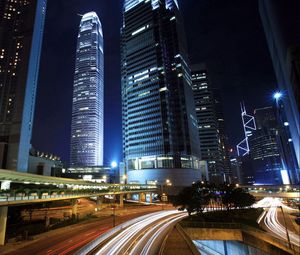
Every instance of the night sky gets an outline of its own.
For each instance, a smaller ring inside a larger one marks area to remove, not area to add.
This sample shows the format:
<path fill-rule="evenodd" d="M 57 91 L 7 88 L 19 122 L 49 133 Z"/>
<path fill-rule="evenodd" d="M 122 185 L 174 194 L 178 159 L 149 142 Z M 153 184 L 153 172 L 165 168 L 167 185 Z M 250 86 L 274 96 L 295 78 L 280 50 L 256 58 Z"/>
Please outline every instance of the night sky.
<path fill-rule="evenodd" d="M 73 79 L 75 64 L 76 43 L 79 23 L 81 18 L 78 14 L 83 14 L 90 11 L 96 11 L 102 23 L 104 35 L 105 79 L 105 119 L 104 162 L 108 164 L 113 160 L 120 161 L 122 156 L 121 107 L 120 76 L 120 30 L 122 18 L 122 0 L 56 0 L 48 2 L 40 70 L 32 144 L 36 149 L 61 156 L 64 161 L 68 162 L 69 154 L 71 123 Z M 232 0 L 228 1 L 218 0 L 178 0 L 184 18 L 191 62 L 206 62 L 212 85 L 221 89 L 222 93 L 225 118 L 230 143 L 232 147 L 242 139 L 242 128 L 238 102 L 244 100 L 250 114 L 256 108 L 267 106 L 271 104 L 271 95 L 275 88 L 276 84 L 271 62 L 258 11 L 257 0 Z"/>

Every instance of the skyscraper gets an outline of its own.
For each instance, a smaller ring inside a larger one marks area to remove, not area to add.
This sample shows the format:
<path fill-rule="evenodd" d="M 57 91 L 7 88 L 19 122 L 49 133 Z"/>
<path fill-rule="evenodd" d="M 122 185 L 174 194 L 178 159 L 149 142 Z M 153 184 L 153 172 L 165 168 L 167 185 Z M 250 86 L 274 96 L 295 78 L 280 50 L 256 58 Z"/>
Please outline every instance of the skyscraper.
<path fill-rule="evenodd" d="M 173 0 L 162 1 L 152 0 L 125 0 L 124 5 L 123 25 L 121 29 L 122 37 L 121 49 L 122 61 L 121 65 L 122 71 L 122 106 L 123 128 L 123 150 L 128 177 L 128 182 L 150 183 L 154 182 L 163 183 L 167 180 L 175 186 L 186 186 L 200 179 L 199 148 L 199 140 L 197 132 L 197 123 L 194 106 L 191 80 L 186 51 L 186 45 L 183 25 L 177 2 Z"/>
<path fill-rule="evenodd" d="M 104 104 L 104 63 L 103 36 L 102 27 L 99 18 L 95 12 L 90 12 L 83 15 L 80 23 L 77 44 L 73 94 L 72 123 L 71 136 L 70 164 L 73 167 L 99 166 L 103 165 L 103 138 Z"/>
<path fill-rule="evenodd" d="M 232 180 L 232 176 L 230 160 L 229 152 L 228 137 L 226 130 L 226 124 L 223 111 L 223 106 L 222 101 L 221 92 L 218 88 L 213 88 L 214 103 L 216 114 L 217 121 L 218 125 L 218 132 L 220 140 L 221 146 L 222 158 L 224 165 L 224 169 L 225 177 L 226 181 L 231 182 Z"/>
<path fill-rule="evenodd" d="M 0 3 L 0 168 L 8 169 L 26 172 L 28 168 L 28 162 L 30 147 L 36 92 L 38 79 L 39 65 L 43 33 L 46 5 L 46 0 L 2 0 Z"/>
<path fill-rule="evenodd" d="M 256 125 L 256 129 L 251 137 L 249 137 L 250 155 L 251 157 L 255 183 L 260 184 L 282 184 L 282 174 L 283 169 L 282 160 L 278 146 L 277 136 L 278 132 L 277 127 L 277 123 L 274 110 L 272 107 L 264 107 L 266 108 L 255 109 L 254 114 Z M 287 172 L 285 176 L 288 176 Z"/>
<path fill-rule="evenodd" d="M 290 146 L 297 156 L 296 161 L 291 170 L 297 171 L 298 180 L 295 180 L 295 183 L 299 182 L 300 150 L 300 143 L 299 139 L 300 135 L 300 75 L 300 36 L 299 29 L 300 25 L 299 12 L 299 1 L 295 0 L 286 1 L 270 0 L 259 0 L 259 10 L 267 41 L 279 89 L 283 95 L 282 100 L 283 111 L 279 110 L 286 115 L 280 117 L 288 122 L 288 126 L 290 133 L 292 142 L 284 146 Z"/>
<path fill-rule="evenodd" d="M 200 143 L 201 159 L 206 160 L 208 164 L 209 178 L 211 182 L 221 183 L 228 180 L 230 172 L 229 160 L 227 152 L 227 148 L 224 119 L 222 113 L 220 96 L 215 95 L 216 91 L 212 87 L 209 81 L 207 69 L 205 64 L 192 65 L 192 79 L 196 113 L 198 122 L 198 128 Z"/>

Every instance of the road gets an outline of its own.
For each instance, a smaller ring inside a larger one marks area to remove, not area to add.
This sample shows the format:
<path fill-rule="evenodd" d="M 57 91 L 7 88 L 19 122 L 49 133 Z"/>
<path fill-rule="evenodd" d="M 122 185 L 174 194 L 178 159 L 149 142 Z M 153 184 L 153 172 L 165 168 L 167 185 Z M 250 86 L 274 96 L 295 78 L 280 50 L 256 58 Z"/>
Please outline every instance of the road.
<path fill-rule="evenodd" d="M 286 229 L 283 222 L 288 220 L 288 212 L 295 209 L 291 208 L 287 206 L 282 203 L 280 198 L 274 198 L 268 197 L 259 201 L 255 206 L 258 207 L 264 207 L 265 209 L 264 214 L 259 218 L 259 223 L 263 225 L 264 228 L 276 236 L 286 241 L 288 240 Z M 297 246 L 300 246 L 300 236 L 293 231 L 289 227 L 288 233 L 291 243 Z M 282 214 L 280 207 L 282 207 L 285 215 Z"/>
<path fill-rule="evenodd" d="M 45 219 L 45 215 L 46 216 L 50 218 L 62 219 L 66 217 L 66 215 L 71 218 L 72 212 L 72 206 L 64 206 L 62 207 L 53 207 L 37 209 L 34 209 L 31 216 L 32 220 L 41 220 Z M 88 199 L 82 198 L 84 199 L 78 199 L 79 203 L 77 206 L 77 212 L 81 217 L 94 213 L 97 206 L 95 202 Z M 28 210 L 23 210 L 22 213 L 23 220 L 27 220 L 27 222 L 30 218 L 30 215 Z"/>
<path fill-rule="evenodd" d="M 74 254 L 74 252 L 80 248 L 112 228 L 112 224 L 113 222 L 111 214 L 112 210 L 109 208 L 100 212 L 103 216 L 99 215 L 100 218 L 93 219 L 90 221 L 81 223 L 44 233 L 38 236 L 32 241 L 27 241 L 20 243 L 16 243 L 8 244 L 3 247 L 0 247 L 0 254 L 19 255 L 29 254 L 40 255 L 59 255 Z M 160 206 L 132 206 L 122 209 L 116 209 L 116 226 L 130 220 L 152 212 L 161 210 Z"/>
<path fill-rule="evenodd" d="M 145 217 L 140 217 L 137 222 L 130 225 L 118 232 L 106 237 L 106 239 L 101 241 L 100 245 L 89 254 L 104 255 L 122 255 L 126 254 L 131 255 L 154 254 L 158 254 L 165 237 L 172 228 L 178 221 L 187 216 L 187 213 L 179 212 L 176 210 L 167 210 L 169 211 L 164 211 L 153 213 Z M 81 255 L 85 253 L 80 252 Z"/>

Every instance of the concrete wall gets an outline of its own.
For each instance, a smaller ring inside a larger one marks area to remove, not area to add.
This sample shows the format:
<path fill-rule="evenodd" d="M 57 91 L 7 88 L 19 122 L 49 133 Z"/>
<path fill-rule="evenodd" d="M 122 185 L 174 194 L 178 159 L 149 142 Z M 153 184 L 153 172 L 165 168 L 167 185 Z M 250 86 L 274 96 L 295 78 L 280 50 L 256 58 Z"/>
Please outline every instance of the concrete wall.
<path fill-rule="evenodd" d="M 32 156 L 29 156 L 28 169 L 28 173 L 37 174 L 41 174 L 47 176 L 51 176 L 51 168 L 55 166 L 55 162 L 51 160 L 44 158 Z M 39 166 L 44 169 L 43 170 L 42 173 L 38 173 L 37 169 L 38 167 Z"/>
<path fill-rule="evenodd" d="M 268 255 L 268 253 L 262 251 L 256 248 L 246 245 L 241 242 L 237 241 L 226 241 L 206 240 L 196 240 L 198 241 L 194 241 L 194 242 L 196 246 L 199 250 L 201 254 L 205 254 L 205 251 L 209 251 L 211 250 L 216 252 L 220 254 L 221 255 L 229 255 L 233 254 L 244 255 Z"/>
<path fill-rule="evenodd" d="M 275 255 L 293 254 L 291 249 L 289 249 L 287 243 L 267 233 L 254 228 L 243 225 L 241 229 L 228 229 L 206 228 L 188 227 L 184 227 L 184 230 L 189 237 L 193 240 L 212 240 L 241 241 L 245 244 L 256 248 L 268 254 Z M 213 245 L 219 246 L 218 241 Z M 227 253 L 230 254 L 240 254 L 238 253 Z"/>
<path fill-rule="evenodd" d="M 200 228 L 202 229 L 196 228 L 184 228 L 184 231 L 189 235 L 192 240 L 234 240 L 243 241 L 242 231 L 239 229 L 226 229 L 206 228 Z"/>

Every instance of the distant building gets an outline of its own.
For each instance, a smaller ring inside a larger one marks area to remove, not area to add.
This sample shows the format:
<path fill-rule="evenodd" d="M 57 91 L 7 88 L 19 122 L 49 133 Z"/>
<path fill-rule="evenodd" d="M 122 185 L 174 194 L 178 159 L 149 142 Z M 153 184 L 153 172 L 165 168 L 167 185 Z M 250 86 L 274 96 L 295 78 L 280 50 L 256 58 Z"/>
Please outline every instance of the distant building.
<path fill-rule="evenodd" d="M 291 143 L 284 146 L 291 146 L 297 156 L 297 164 L 293 166 L 294 171 L 297 171 L 298 180 L 293 180 L 294 183 L 299 183 L 300 148 L 300 117 L 299 113 L 300 109 L 300 36 L 299 29 L 300 25 L 299 10 L 300 5 L 298 0 L 283 1 L 275 0 L 259 0 L 259 10 L 271 56 L 277 80 L 279 90 L 283 93 L 282 103 L 286 120 L 289 124 Z"/>
<path fill-rule="evenodd" d="M 117 170 L 110 167 L 104 166 L 97 166 L 93 167 L 81 167 L 71 168 L 73 167 L 68 168 L 62 173 L 62 177 L 66 178 L 79 179 L 101 183 L 117 183 L 118 181 L 118 177 Z"/>
<path fill-rule="evenodd" d="M 230 173 L 230 164 L 227 149 L 227 137 L 225 131 L 225 126 L 221 103 L 221 99 L 218 91 L 212 88 L 208 78 L 207 68 L 204 64 L 192 65 L 192 79 L 195 107 L 198 124 L 198 128 L 200 143 L 201 160 L 207 160 L 208 166 L 209 180 L 212 182 L 221 183 L 229 181 Z"/>
<path fill-rule="evenodd" d="M 30 143 L 31 137 L 37 85 L 38 80 L 39 66 L 46 8 L 46 0 L 1 0 L 0 5 L 0 168 L 27 172 L 29 153 L 31 147 Z"/>
<path fill-rule="evenodd" d="M 273 184 L 271 185 L 283 184 L 282 175 L 284 169 L 282 163 L 282 158 L 278 146 L 278 131 L 277 122 L 275 114 L 273 107 L 264 107 L 266 108 L 255 109 L 254 114 L 256 125 L 256 129 L 253 133 L 253 135 L 249 138 L 250 154 L 252 161 L 252 165 L 254 172 L 254 179 L 256 184 Z"/>
<path fill-rule="evenodd" d="M 231 167 L 231 172 L 232 183 L 240 184 L 243 183 L 242 175 L 242 171 L 241 166 L 242 163 L 238 157 L 233 157 L 230 159 Z"/>
<path fill-rule="evenodd" d="M 224 117 L 222 101 L 221 94 L 219 89 L 214 88 L 213 91 L 214 101 L 214 105 L 216 110 L 216 114 L 218 125 L 218 131 L 220 139 L 221 145 L 222 157 L 224 164 L 224 170 L 227 182 L 231 182 L 232 175 L 231 168 L 229 153 L 229 147 L 228 136 L 226 130 L 226 125 Z"/>
<path fill-rule="evenodd" d="M 123 25 L 121 29 L 121 43 L 122 95 L 123 139 L 123 152 L 128 178 L 128 183 L 163 183 L 167 180 L 174 186 L 188 186 L 201 179 L 200 163 L 199 140 L 197 130 L 197 121 L 194 106 L 191 80 L 187 57 L 187 53 L 183 23 L 178 5 L 175 0 L 164 0 L 160 1 L 154 0 L 147 1 L 133 0 L 125 0 L 123 11 Z"/>
<path fill-rule="evenodd" d="M 77 44 L 73 96 L 72 121 L 70 157 L 70 165 L 73 167 L 87 167 L 103 165 L 103 139 L 104 105 L 104 65 L 103 36 L 102 27 L 99 18 L 95 12 L 90 12 L 83 15 L 80 23 Z"/>
<path fill-rule="evenodd" d="M 60 158 L 61 157 L 48 153 L 41 152 L 33 149 L 30 150 L 28 169 L 28 173 L 43 175 L 48 176 L 60 176 L 63 169 L 64 168 L 63 163 Z"/>
<path fill-rule="evenodd" d="M 127 183 L 127 176 L 125 166 L 126 165 L 122 162 L 120 162 L 119 165 L 119 183 L 123 184 Z"/>

